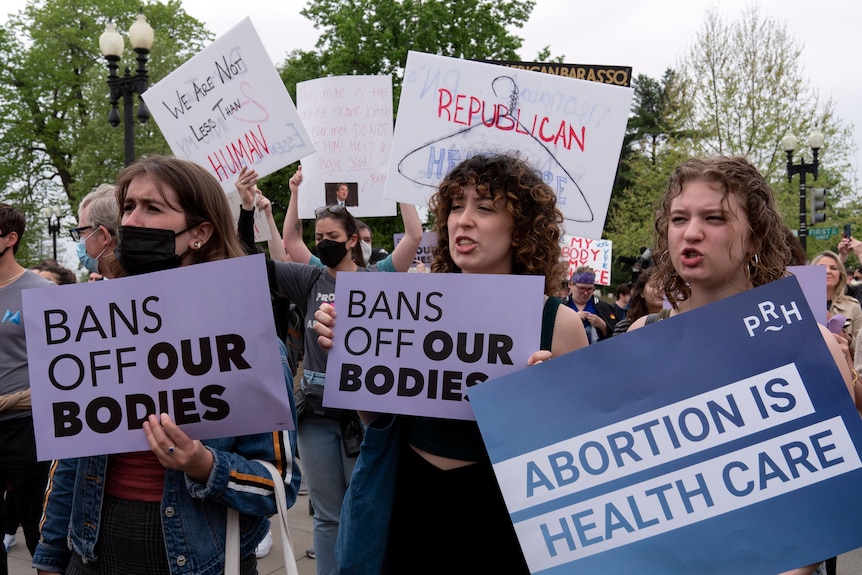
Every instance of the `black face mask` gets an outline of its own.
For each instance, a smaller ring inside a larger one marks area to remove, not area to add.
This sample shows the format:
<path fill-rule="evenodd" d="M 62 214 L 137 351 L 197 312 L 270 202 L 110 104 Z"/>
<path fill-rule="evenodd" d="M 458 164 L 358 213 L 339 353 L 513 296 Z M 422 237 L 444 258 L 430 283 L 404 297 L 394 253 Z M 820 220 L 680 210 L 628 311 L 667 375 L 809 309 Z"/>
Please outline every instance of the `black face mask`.
<path fill-rule="evenodd" d="M 346 242 L 339 242 L 328 239 L 324 239 L 317 244 L 317 254 L 323 264 L 328 267 L 333 268 L 340 263 L 347 253 Z"/>
<path fill-rule="evenodd" d="M 119 238 L 117 247 L 114 252 L 117 259 L 128 275 L 136 275 L 180 267 L 183 261 L 183 257 L 176 254 L 175 238 L 192 228 L 175 233 L 169 230 L 131 226 L 121 226 L 119 230 Z"/>

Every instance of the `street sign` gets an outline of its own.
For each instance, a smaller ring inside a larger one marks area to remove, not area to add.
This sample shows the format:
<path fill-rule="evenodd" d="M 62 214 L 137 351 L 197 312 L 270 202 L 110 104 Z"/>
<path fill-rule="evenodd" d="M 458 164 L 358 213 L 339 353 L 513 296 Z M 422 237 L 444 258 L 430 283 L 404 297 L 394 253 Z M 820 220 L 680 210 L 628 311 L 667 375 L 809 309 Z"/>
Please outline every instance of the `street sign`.
<path fill-rule="evenodd" d="M 820 239 L 828 239 L 834 236 L 839 234 L 839 227 L 831 227 L 829 228 L 808 228 L 807 233 L 808 236 L 813 238 Z"/>

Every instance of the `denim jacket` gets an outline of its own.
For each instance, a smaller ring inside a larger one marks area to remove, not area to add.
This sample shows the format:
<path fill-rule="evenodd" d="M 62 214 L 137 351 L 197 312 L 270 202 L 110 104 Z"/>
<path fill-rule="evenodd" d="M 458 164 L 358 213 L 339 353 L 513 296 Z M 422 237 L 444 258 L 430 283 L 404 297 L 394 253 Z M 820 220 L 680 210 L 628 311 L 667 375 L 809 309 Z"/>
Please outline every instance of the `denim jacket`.
<path fill-rule="evenodd" d="M 277 512 L 271 477 L 264 467 L 251 459 L 262 459 L 273 463 L 284 477 L 288 507 L 295 503 L 301 476 L 296 460 L 296 429 L 286 432 L 276 432 L 201 441 L 214 455 L 213 468 L 206 482 L 201 483 L 176 470 L 165 470 L 165 482 L 161 505 L 165 545 L 172 575 L 214 575 L 223 573 L 227 506 L 240 510 L 241 558 L 253 552 L 270 525 L 267 516 Z M 41 524 L 41 538 L 33 558 L 33 568 L 54 572 L 63 572 L 73 552 L 81 556 L 85 563 L 98 560 L 94 550 L 97 541 L 108 460 L 108 455 L 57 460 L 52 465 Z M 295 427 L 296 416 L 292 393 L 293 383 L 285 348 L 280 344 L 285 381 L 290 390 L 291 411 Z"/>

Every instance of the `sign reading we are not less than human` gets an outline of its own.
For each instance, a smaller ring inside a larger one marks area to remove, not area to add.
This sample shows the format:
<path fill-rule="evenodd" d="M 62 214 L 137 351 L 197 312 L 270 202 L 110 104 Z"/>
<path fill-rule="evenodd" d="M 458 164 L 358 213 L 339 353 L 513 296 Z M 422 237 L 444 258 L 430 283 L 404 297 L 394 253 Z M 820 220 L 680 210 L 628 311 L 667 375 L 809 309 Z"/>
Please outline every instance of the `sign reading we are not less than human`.
<path fill-rule="evenodd" d="M 250 20 L 246 18 L 241 22 L 145 92 L 142 97 L 175 155 L 195 162 L 210 171 L 227 191 L 233 190 L 236 176 L 243 166 L 253 165 L 261 178 L 315 151 L 286 89 Z"/>

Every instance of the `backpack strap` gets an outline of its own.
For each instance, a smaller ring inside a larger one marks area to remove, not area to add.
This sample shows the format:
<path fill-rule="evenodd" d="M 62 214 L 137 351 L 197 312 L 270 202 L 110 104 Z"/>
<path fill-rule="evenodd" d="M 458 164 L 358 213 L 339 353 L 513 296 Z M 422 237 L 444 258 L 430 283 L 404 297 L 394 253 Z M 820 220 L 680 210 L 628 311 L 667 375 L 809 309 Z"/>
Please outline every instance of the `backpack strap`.
<path fill-rule="evenodd" d="M 669 318 L 671 310 L 670 308 L 663 308 L 660 312 L 648 314 L 645 324 L 646 325 Z"/>
<path fill-rule="evenodd" d="M 561 298 L 554 296 L 550 296 L 546 301 L 543 310 L 541 340 L 540 349 L 550 351 L 552 342 L 556 317 L 559 307 L 563 302 Z"/>

